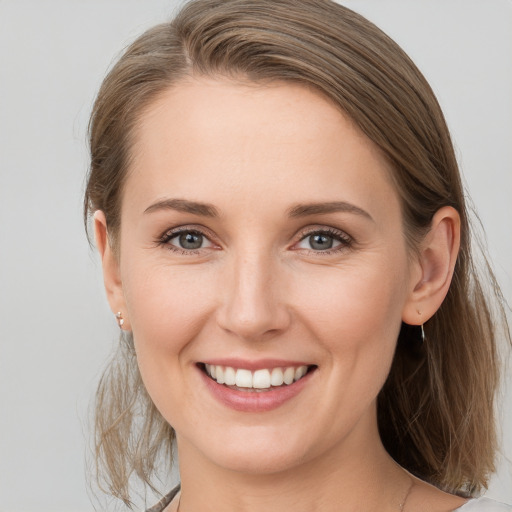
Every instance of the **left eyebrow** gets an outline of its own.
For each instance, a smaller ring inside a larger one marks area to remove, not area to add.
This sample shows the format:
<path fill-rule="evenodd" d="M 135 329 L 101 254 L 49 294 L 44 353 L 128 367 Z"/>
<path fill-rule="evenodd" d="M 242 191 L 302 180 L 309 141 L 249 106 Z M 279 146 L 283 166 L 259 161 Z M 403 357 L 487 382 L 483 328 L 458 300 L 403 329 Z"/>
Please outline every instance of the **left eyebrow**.
<path fill-rule="evenodd" d="M 334 201 L 336 202 L 314 203 L 298 204 L 288 209 L 287 213 L 289 217 L 295 218 L 308 216 L 341 212 L 351 213 L 362 216 L 374 222 L 374 220 L 368 212 L 350 203 L 342 201 Z"/>
<path fill-rule="evenodd" d="M 144 212 L 145 214 L 160 210 L 169 210 L 169 209 L 201 216 L 210 217 L 218 217 L 218 210 L 211 204 L 181 199 L 172 199 L 170 198 L 161 200 L 149 206 Z"/>

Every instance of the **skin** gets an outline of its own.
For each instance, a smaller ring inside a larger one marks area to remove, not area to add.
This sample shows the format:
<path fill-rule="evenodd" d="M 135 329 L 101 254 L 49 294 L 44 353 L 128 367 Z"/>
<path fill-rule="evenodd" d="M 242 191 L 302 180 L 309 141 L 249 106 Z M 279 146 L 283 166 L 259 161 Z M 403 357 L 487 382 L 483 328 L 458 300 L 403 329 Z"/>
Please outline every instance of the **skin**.
<path fill-rule="evenodd" d="M 408 493 L 405 510 L 449 511 L 464 502 L 422 483 L 397 466 L 385 452 L 377 431 L 376 398 L 388 374 L 401 322 L 420 325 L 433 315 L 448 292 L 459 243 L 459 219 L 455 210 L 443 207 L 433 219 L 432 226 L 417 254 L 410 254 L 405 240 L 399 199 L 389 176 L 392 171 L 376 147 L 352 123 L 318 93 L 301 86 L 281 83 L 264 86 L 221 79 L 190 79 L 165 92 L 143 113 L 132 152 L 134 157 L 124 190 L 118 255 L 108 245 L 106 221 L 102 211 L 95 215 L 96 239 L 103 263 L 106 290 L 113 312 L 122 311 L 125 322 L 122 328 L 133 331 L 140 370 L 150 397 L 177 434 L 182 485 L 181 511 L 337 511 L 341 502 L 346 510 L 398 510 Z M 226 356 L 250 360 L 269 358 L 304 361 L 317 367 L 301 392 L 278 408 L 261 413 L 235 411 L 218 402 L 206 389 L 196 363 Z M 290 210 L 299 204 L 336 202 L 352 205 L 342 211 L 289 216 Z M 208 204 L 216 210 L 217 217 L 157 205 L 171 198 Z M 179 237 L 161 238 L 177 228 L 204 233 L 203 246 L 195 251 L 180 247 Z M 324 230 L 334 246 L 327 252 L 312 247 L 309 235 Z"/>

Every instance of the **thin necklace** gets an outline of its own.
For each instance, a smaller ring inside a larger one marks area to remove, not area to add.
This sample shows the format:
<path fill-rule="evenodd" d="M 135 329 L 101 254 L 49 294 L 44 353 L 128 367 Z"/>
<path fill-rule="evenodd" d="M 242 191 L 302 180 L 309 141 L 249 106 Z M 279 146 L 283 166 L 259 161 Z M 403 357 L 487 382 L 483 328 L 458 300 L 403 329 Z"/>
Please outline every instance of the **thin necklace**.
<path fill-rule="evenodd" d="M 404 498 L 402 502 L 400 503 L 399 508 L 400 512 L 403 512 L 405 506 L 413 487 L 414 487 L 414 481 L 411 477 L 410 479 L 410 483 Z M 178 508 L 179 510 L 179 505 Z"/>
<path fill-rule="evenodd" d="M 413 487 L 414 487 L 414 482 L 412 478 L 411 477 L 410 482 L 402 502 L 399 504 L 399 508 L 400 512 L 403 512 L 405 506 Z M 176 512 L 180 512 L 181 498 L 181 492 L 180 494 L 178 504 L 176 511 Z"/>

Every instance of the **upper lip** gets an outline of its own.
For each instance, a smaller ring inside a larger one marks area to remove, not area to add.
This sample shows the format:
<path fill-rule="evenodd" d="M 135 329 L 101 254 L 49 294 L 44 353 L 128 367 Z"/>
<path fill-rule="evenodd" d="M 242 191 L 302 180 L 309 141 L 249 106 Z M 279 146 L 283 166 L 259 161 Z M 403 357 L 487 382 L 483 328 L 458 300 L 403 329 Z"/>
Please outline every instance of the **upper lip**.
<path fill-rule="evenodd" d="M 230 367 L 238 369 L 245 369 L 253 371 L 263 369 L 284 368 L 288 367 L 311 366 L 311 362 L 270 358 L 249 360 L 237 358 L 214 358 L 206 360 L 200 362 L 205 364 Z"/>

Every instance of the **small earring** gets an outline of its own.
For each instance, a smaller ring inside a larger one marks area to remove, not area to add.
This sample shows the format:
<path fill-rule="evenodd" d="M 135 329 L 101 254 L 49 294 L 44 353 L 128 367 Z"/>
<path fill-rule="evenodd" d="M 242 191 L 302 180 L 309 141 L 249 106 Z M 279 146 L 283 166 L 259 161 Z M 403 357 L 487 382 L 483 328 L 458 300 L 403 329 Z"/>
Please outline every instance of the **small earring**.
<path fill-rule="evenodd" d="M 425 343 L 426 336 L 425 335 L 424 328 L 424 324 L 421 324 L 420 328 L 421 330 L 421 342 L 422 344 Z"/>
<path fill-rule="evenodd" d="M 124 323 L 124 320 L 122 316 L 122 314 L 119 310 L 119 312 L 117 312 L 115 316 L 116 316 L 118 323 L 118 324 L 121 329 Z"/>

